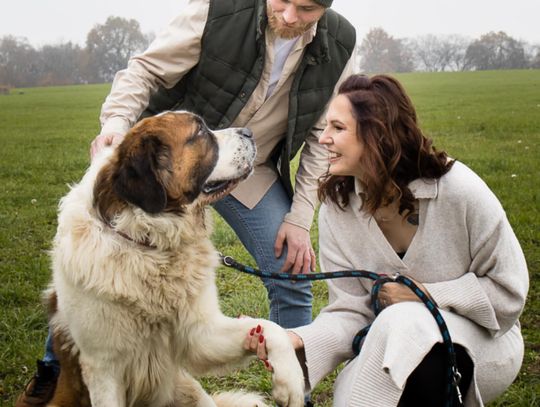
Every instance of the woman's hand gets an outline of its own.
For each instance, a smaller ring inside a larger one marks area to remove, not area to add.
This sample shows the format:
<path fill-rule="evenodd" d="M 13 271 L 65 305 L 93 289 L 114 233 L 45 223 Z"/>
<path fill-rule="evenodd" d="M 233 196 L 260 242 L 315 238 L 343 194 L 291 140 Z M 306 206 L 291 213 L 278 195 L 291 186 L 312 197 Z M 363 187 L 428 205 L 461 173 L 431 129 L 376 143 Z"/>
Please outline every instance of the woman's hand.
<path fill-rule="evenodd" d="M 244 349 L 256 354 L 259 359 L 265 364 L 265 368 L 269 371 L 273 371 L 272 367 L 267 359 L 268 356 L 266 347 L 266 343 L 263 332 L 263 329 L 261 325 L 257 325 L 257 327 L 252 328 L 246 337 L 244 343 Z"/>
<path fill-rule="evenodd" d="M 272 367 L 267 359 L 268 356 L 266 346 L 266 341 L 263 332 L 263 328 L 259 325 L 256 327 L 252 328 L 246 337 L 244 343 L 244 349 L 256 354 L 259 359 L 265 364 L 265 368 L 269 371 L 273 371 Z M 303 340 L 299 336 L 292 332 L 286 331 L 293 347 L 296 351 L 304 348 Z"/>
<path fill-rule="evenodd" d="M 410 288 L 403 284 L 396 282 L 388 282 L 383 285 L 380 290 L 378 296 L 379 303 L 381 307 L 385 308 L 397 303 L 411 301 L 422 302 L 420 299 Z M 420 283 L 408 277 L 410 279 L 416 284 L 421 291 L 422 291 L 434 302 L 426 288 Z"/>

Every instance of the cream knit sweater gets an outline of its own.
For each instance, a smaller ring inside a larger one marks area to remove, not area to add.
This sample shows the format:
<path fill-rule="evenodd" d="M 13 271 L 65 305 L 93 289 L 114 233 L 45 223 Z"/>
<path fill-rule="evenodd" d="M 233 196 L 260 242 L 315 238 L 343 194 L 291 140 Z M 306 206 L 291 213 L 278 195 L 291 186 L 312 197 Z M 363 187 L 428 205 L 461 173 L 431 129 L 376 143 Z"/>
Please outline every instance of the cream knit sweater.
<path fill-rule="evenodd" d="M 324 272 L 351 269 L 365 269 L 380 273 L 402 273 L 424 284 L 443 312 L 453 340 L 466 348 L 475 365 L 475 379 L 466 398 L 466 406 L 479 406 L 497 396 L 509 386 L 517 374 L 522 363 L 523 345 L 518 319 L 524 305 L 528 287 L 528 274 L 524 256 L 500 203 L 484 182 L 464 164 L 456 162 L 449 172 L 438 180 L 416 180 L 408 186 L 419 201 L 420 225 L 403 260 L 396 254 L 373 219 L 360 210 L 362 195 L 358 184 L 345 211 L 330 203 L 322 205 L 319 216 L 320 262 Z M 423 304 L 411 302 L 393 305 L 381 312 L 374 323 L 360 353 L 340 374 L 335 386 L 334 405 L 346 407 L 363 406 L 396 406 L 409 375 L 437 341 L 442 342 L 437 326 Z M 355 333 L 375 319 L 368 303 L 372 281 L 353 278 L 329 280 L 329 303 L 312 324 L 293 330 L 304 340 L 307 363 L 309 387 L 313 387 L 342 362 L 352 358 L 351 344 Z"/>

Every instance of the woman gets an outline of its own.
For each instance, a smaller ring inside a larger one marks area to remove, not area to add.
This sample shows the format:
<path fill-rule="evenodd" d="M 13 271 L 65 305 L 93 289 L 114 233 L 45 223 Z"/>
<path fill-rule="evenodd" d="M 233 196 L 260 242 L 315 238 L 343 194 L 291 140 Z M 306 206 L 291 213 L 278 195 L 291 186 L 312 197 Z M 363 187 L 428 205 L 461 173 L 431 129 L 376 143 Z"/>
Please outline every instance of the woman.
<path fill-rule="evenodd" d="M 418 127 L 415 109 L 399 82 L 388 76 L 353 75 L 346 80 L 327 110 L 327 126 L 319 141 L 329 151 L 329 170 L 318 191 L 323 202 L 319 216 L 320 261 L 323 272 L 351 269 L 363 269 L 386 274 L 400 273 L 411 278 L 439 307 L 448 327 L 456 349 L 458 368 L 463 377 L 459 386 L 466 406 L 480 406 L 502 393 L 514 380 L 521 366 L 524 348 L 518 318 L 523 308 L 528 287 L 528 276 L 524 256 L 500 203 L 484 182 L 469 168 L 435 149 Z M 405 286 L 398 283 L 385 283 L 378 296 L 385 309 L 375 318 L 370 306 L 370 292 L 373 282 L 367 279 L 345 278 L 328 280 L 329 304 L 310 325 L 290 330 L 290 337 L 304 365 L 308 392 L 342 362 L 348 361 L 335 382 L 334 406 L 443 406 L 446 395 L 447 356 L 438 327 L 425 305 Z M 253 329 L 245 345 L 265 360 L 265 343 Z M 371 323 L 371 327 L 358 356 L 354 358 L 351 346 L 354 334 Z"/>

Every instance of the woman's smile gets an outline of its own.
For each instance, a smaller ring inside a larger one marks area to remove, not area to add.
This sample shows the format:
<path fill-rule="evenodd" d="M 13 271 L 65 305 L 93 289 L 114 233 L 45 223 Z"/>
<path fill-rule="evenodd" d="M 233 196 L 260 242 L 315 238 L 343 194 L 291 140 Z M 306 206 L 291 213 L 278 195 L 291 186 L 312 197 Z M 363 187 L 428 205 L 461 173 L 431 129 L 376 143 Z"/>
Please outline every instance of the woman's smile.
<path fill-rule="evenodd" d="M 328 149 L 329 156 L 329 160 L 330 164 L 334 163 L 340 159 L 342 155 L 336 152 L 329 150 Z"/>

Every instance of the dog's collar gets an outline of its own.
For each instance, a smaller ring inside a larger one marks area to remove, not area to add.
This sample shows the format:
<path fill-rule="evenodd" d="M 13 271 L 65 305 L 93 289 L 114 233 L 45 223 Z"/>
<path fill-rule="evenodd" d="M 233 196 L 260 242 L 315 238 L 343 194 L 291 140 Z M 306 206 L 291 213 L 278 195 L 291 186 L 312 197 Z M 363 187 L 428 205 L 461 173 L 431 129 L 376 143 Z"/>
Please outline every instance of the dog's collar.
<path fill-rule="evenodd" d="M 154 245 L 150 243 L 148 239 L 146 239 L 142 241 L 138 241 L 134 239 L 125 233 L 114 228 L 110 223 L 106 222 L 104 222 L 106 226 L 112 230 L 113 232 L 127 240 L 142 246 L 153 249 L 157 249 L 157 246 Z"/>

